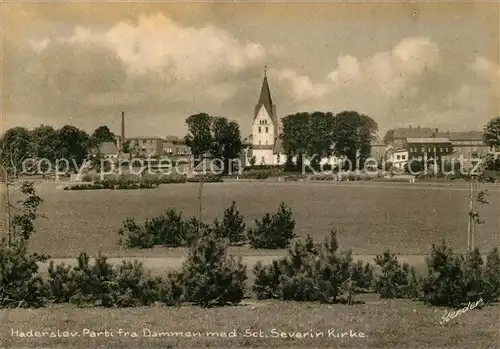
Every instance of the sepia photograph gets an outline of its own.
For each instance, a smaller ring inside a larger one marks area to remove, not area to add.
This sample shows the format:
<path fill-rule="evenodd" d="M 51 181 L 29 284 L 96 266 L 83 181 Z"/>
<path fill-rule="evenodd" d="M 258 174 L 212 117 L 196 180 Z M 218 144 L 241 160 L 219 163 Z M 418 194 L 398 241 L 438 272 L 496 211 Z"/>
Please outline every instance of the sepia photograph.
<path fill-rule="evenodd" d="M 433 1 L 18 1 L 2 0 L 0 10 L 0 348 L 75 348 L 277 348 L 500 349 L 500 3 L 495 1 Z"/>

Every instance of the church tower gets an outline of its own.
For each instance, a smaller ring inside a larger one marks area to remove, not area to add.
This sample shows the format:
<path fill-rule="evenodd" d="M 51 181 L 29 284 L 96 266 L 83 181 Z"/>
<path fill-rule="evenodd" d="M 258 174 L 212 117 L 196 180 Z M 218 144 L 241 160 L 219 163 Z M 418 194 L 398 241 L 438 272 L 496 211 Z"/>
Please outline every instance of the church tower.
<path fill-rule="evenodd" d="M 264 77 L 259 98 L 254 110 L 254 114 L 252 130 L 252 154 L 255 158 L 257 165 L 274 165 L 274 153 L 275 143 L 278 136 L 280 127 L 276 112 L 276 105 L 273 104 L 267 77 L 267 66 L 264 72 Z"/>

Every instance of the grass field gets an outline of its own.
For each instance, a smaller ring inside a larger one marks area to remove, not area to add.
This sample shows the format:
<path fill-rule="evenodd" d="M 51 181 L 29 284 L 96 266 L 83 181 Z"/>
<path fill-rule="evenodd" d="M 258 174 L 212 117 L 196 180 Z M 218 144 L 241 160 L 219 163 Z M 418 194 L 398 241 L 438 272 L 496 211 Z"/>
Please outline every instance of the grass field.
<path fill-rule="evenodd" d="M 342 248 L 352 248 L 355 254 L 376 254 L 387 248 L 402 254 L 423 254 L 428 252 L 431 243 L 445 239 L 454 249 L 463 251 L 466 245 L 466 235 L 468 204 L 466 184 L 447 185 L 367 185 L 363 184 L 337 185 L 329 183 L 292 183 L 234 182 L 205 184 L 203 188 L 203 220 L 210 221 L 221 213 L 234 200 L 250 226 L 265 213 L 275 211 L 281 200 L 291 206 L 296 220 L 296 231 L 300 237 L 308 233 L 316 239 L 323 239 L 332 228 L 340 231 L 339 238 Z M 148 251 L 123 249 L 117 244 L 119 237 L 117 233 L 123 219 L 130 216 L 140 220 L 160 214 L 170 207 L 183 211 L 186 216 L 198 215 L 198 184 L 181 184 L 165 185 L 153 190 L 111 191 L 100 190 L 80 192 L 65 191 L 56 189 L 54 183 L 38 185 L 38 192 L 44 200 L 40 210 L 46 217 L 38 220 L 38 230 L 31 241 L 33 250 L 49 254 L 55 257 L 75 257 L 81 250 L 93 253 L 100 251 L 111 256 L 166 256 L 163 249 Z M 487 222 L 477 228 L 476 245 L 483 250 L 500 245 L 500 195 L 499 186 L 489 188 L 488 199 L 491 203 L 480 208 L 481 217 Z M 269 254 L 263 251 L 257 252 L 240 249 L 242 254 Z"/>
<path fill-rule="evenodd" d="M 487 306 L 481 310 L 470 310 L 446 323 L 440 324 L 445 309 L 424 307 L 417 303 L 403 300 L 381 300 L 371 295 L 364 295 L 366 303 L 351 306 L 337 305 L 332 306 L 307 303 L 265 301 L 261 302 L 250 301 L 241 306 L 209 309 L 203 309 L 189 306 L 176 308 L 148 307 L 129 309 L 79 309 L 69 306 L 33 310 L 29 311 L 17 309 L 6 312 L 1 323 L 0 341 L 3 347 L 24 348 L 205 348 L 386 348 L 394 349 L 413 348 L 498 349 L 500 308 Z M 25 332 L 30 331 L 70 331 L 76 333 L 74 338 L 21 338 L 11 334 L 17 331 Z M 144 329 L 154 332 L 183 332 L 183 336 L 178 334 L 156 338 L 144 336 Z M 274 338 L 277 332 L 285 332 L 287 337 L 298 332 L 313 332 L 314 337 Z M 233 332 L 237 336 L 232 338 L 209 335 L 205 332 Z M 357 334 L 357 338 L 348 336 L 337 338 L 328 335 L 350 331 Z M 91 337 L 91 332 L 108 331 L 108 336 Z M 129 336 L 119 335 L 119 329 L 129 332 Z M 187 337 L 186 332 L 190 332 L 197 337 Z M 256 332 L 258 337 L 245 337 Z M 132 338 L 132 332 L 136 332 L 138 337 Z M 362 331 L 365 338 L 359 338 Z"/>

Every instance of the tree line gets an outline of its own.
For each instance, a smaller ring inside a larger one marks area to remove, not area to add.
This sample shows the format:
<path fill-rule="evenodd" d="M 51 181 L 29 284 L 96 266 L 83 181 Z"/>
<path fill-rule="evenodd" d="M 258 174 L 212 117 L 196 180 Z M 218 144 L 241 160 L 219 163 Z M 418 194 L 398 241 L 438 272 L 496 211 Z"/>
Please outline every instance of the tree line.
<path fill-rule="evenodd" d="M 75 162 L 79 167 L 87 159 L 89 154 L 103 142 L 116 142 L 116 136 L 111 132 L 107 126 L 100 126 L 90 135 L 84 131 L 74 126 L 66 125 L 58 129 L 53 128 L 52 126 L 43 125 L 32 130 L 22 127 L 15 127 L 8 130 L 5 133 L 0 139 L 0 165 L 7 169 L 16 170 L 18 174 L 22 169 L 23 160 L 32 159 L 47 159 L 53 163 L 58 159 L 67 159 Z"/>
<path fill-rule="evenodd" d="M 283 118 L 283 130 L 279 136 L 282 143 L 287 160 L 287 167 L 293 170 L 302 170 L 302 155 L 311 158 L 311 166 L 318 166 L 321 158 L 333 155 L 347 158 L 355 165 L 357 159 L 360 164 L 370 156 L 372 142 L 378 129 L 377 123 L 369 116 L 353 111 L 344 111 L 335 115 L 330 112 L 302 112 L 288 115 Z M 195 157 L 201 157 L 207 154 L 215 157 L 224 159 L 226 163 L 232 158 L 238 157 L 243 148 L 239 126 L 235 121 L 230 121 L 222 117 L 214 117 L 204 113 L 198 113 L 187 118 L 188 133 L 185 138 L 186 143 Z M 293 162 L 294 156 L 298 161 Z"/>
<path fill-rule="evenodd" d="M 287 159 L 285 167 L 291 170 L 302 170 L 302 156 L 310 158 L 312 167 L 317 167 L 321 158 L 328 157 L 333 155 L 347 159 L 356 168 L 370 156 L 372 143 L 379 126 L 371 117 L 354 111 L 343 111 L 338 113 L 314 111 L 316 112 L 301 112 L 287 115 L 282 119 L 283 127 L 282 132 L 279 136 Z M 74 126 L 66 125 L 58 129 L 48 126 L 41 126 L 31 130 L 21 127 L 10 128 L 0 139 L 0 163 L 3 167 L 21 169 L 22 161 L 28 158 L 43 158 L 53 161 L 64 158 L 81 165 L 101 142 L 117 142 L 117 137 L 105 126 L 98 126 L 91 135 Z M 200 158 L 207 154 L 225 160 L 225 169 L 229 168 L 229 160 L 236 158 L 241 154 L 244 146 L 241 136 L 239 124 L 224 117 L 214 117 L 204 112 L 189 116 L 186 120 L 188 132 L 184 139 L 195 158 Z M 500 148 L 500 116 L 490 120 L 484 128 L 484 140 L 488 146 Z M 294 157 L 297 161 L 293 162 Z"/>

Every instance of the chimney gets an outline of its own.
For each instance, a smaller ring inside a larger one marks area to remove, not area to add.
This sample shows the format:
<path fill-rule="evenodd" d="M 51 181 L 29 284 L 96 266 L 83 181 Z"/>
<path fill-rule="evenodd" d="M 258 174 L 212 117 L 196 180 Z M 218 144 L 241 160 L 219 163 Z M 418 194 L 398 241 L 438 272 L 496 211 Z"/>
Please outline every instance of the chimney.
<path fill-rule="evenodd" d="M 418 125 L 418 128 L 420 128 L 420 125 Z"/>
<path fill-rule="evenodd" d="M 122 111 L 121 120 L 121 127 L 120 144 L 120 150 L 123 152 L 125 141 L 125 126 L 124 111 Z"/>

